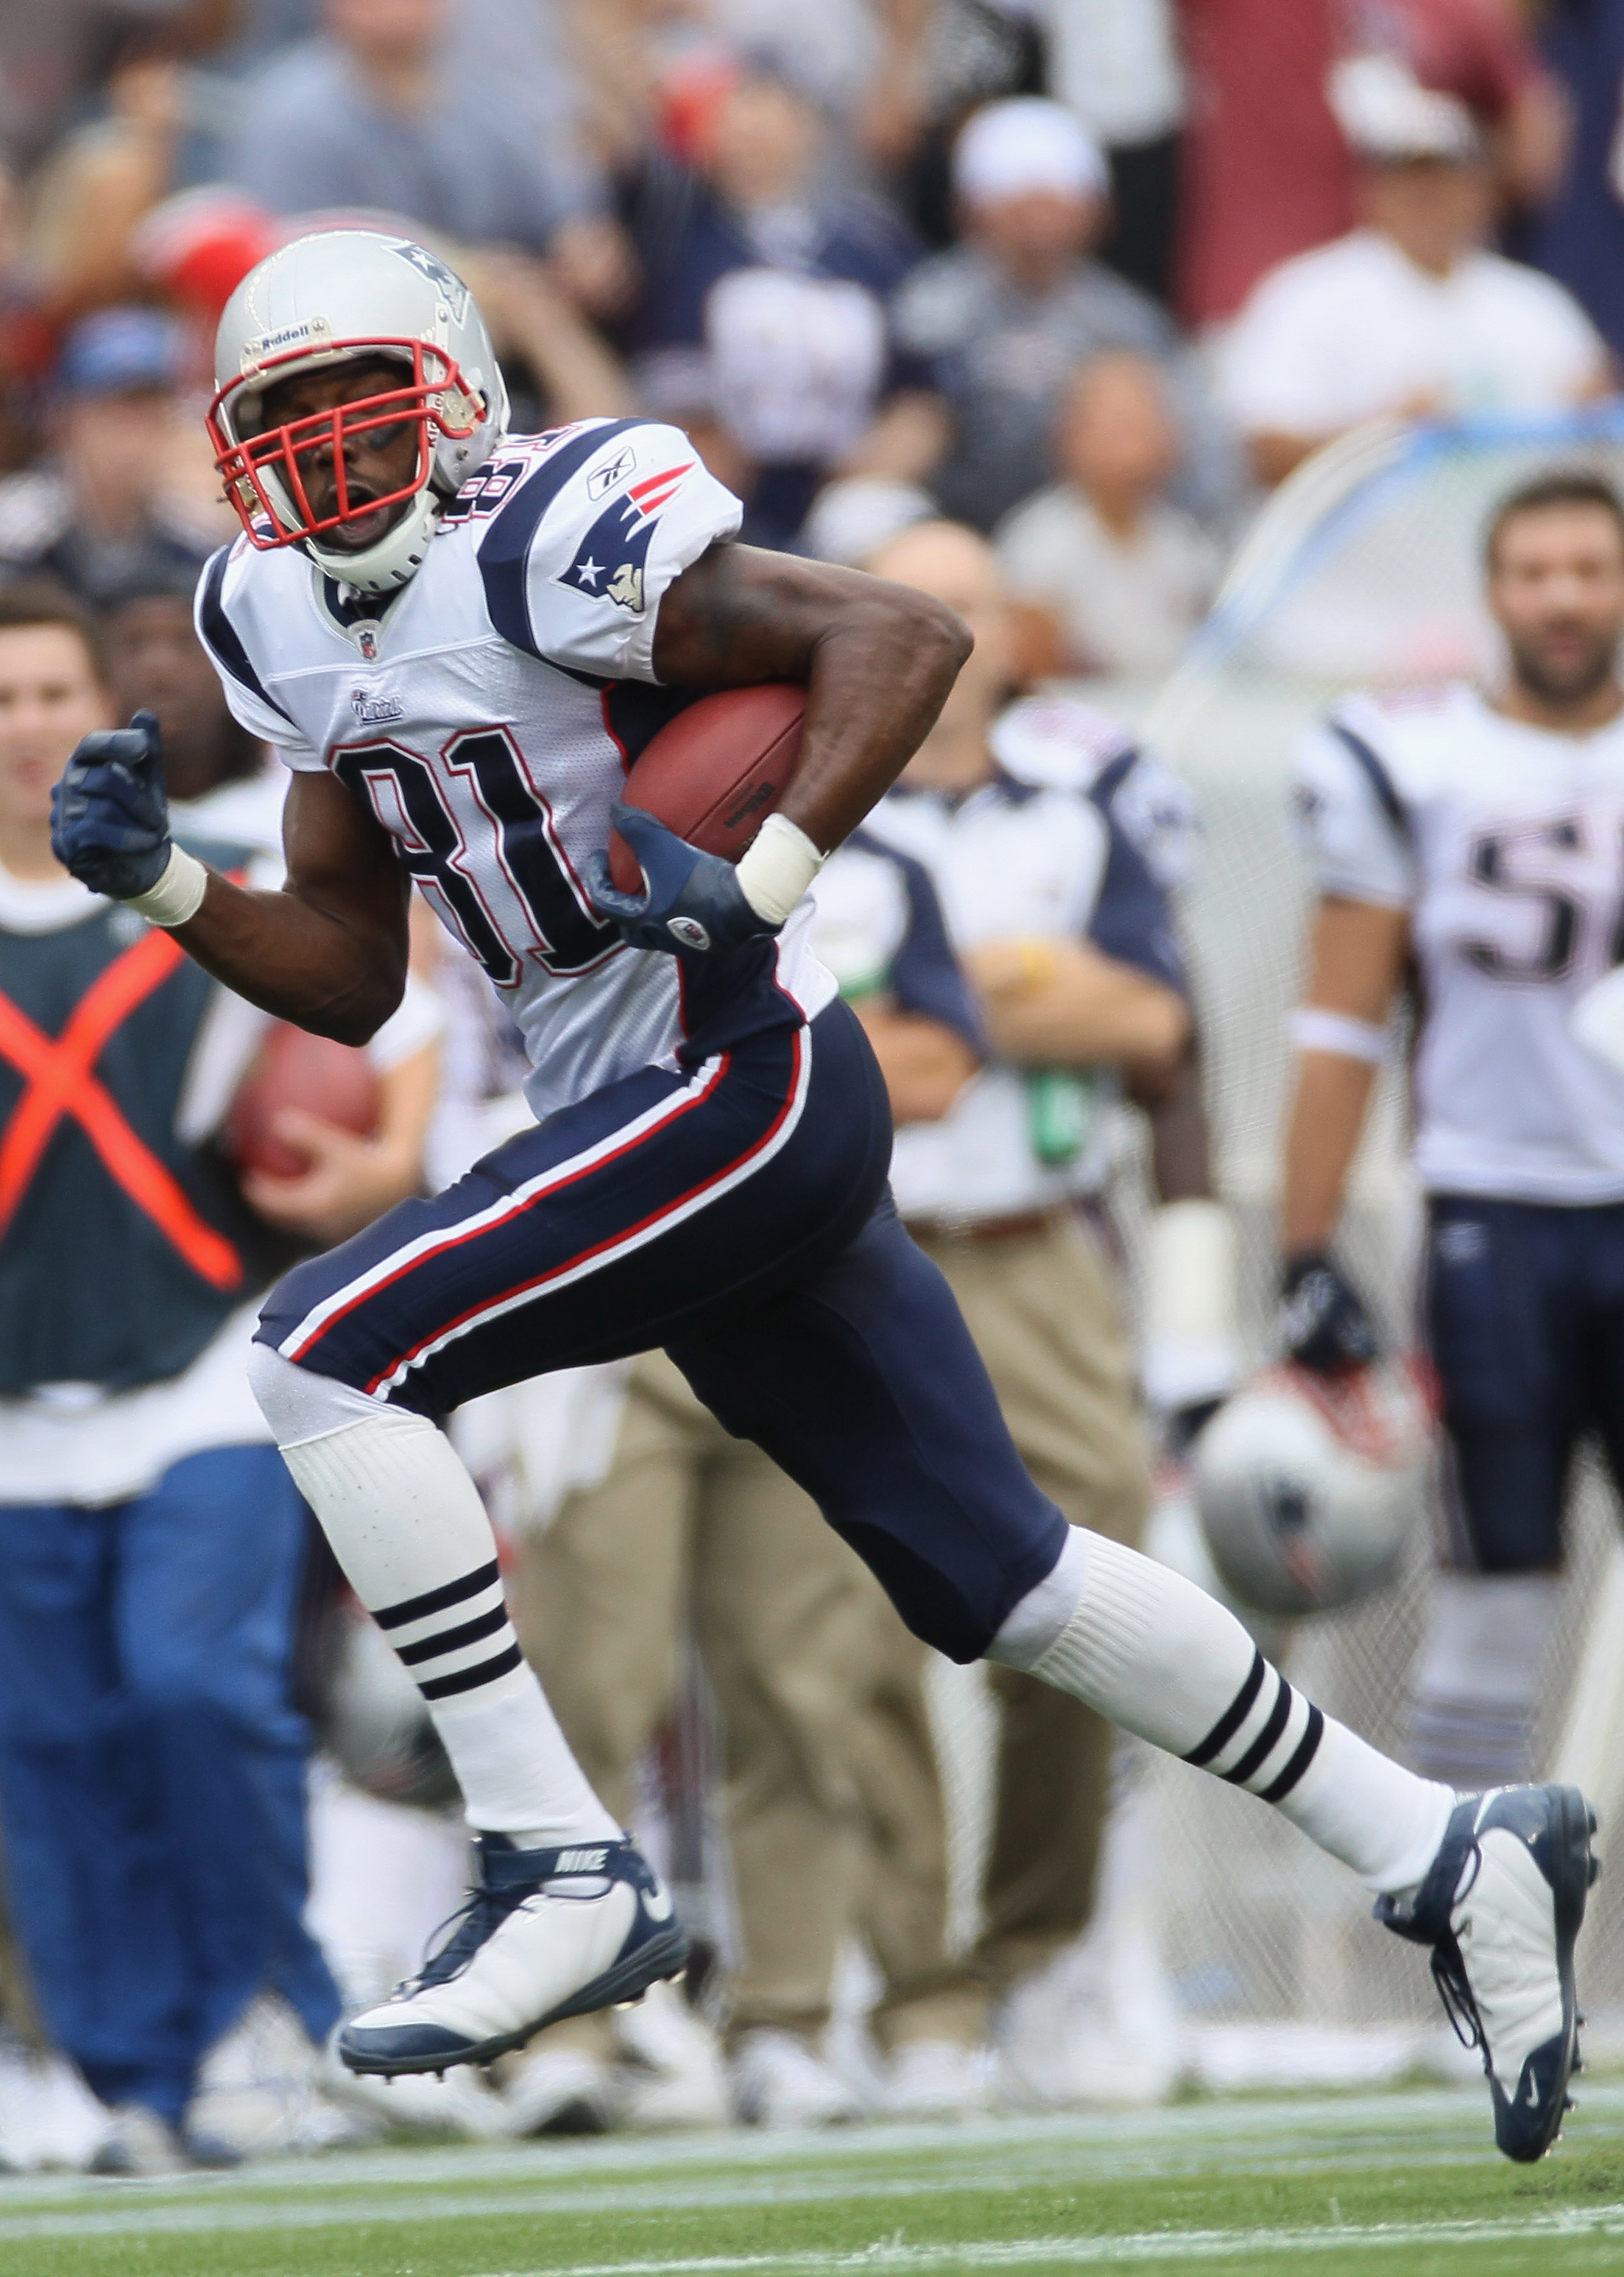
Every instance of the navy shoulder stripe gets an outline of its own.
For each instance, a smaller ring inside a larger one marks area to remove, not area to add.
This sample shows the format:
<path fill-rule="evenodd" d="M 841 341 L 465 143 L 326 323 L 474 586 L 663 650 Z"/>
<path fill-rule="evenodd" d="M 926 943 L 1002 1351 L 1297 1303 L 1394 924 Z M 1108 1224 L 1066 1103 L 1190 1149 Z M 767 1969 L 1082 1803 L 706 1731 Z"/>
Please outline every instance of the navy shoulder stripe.
<path fill-rule="evenodd" d="M 1361 767 L 1391 825 L 1400 838 L 1408 842 L 1412 834 L 1410 819 L 1386 766 L 1367 742 L 1340 722 L 1332 721 L 1329 727 Z"/>
<path fill-rule="evenodd" d="M 285 708 L 269 695 L 254 667 L 241 640 L 226 614 L 221 596 L 231 549 L 226 546 L 216 553 L 206 566 L 199 596 L 198 611 L 201 632 L 211 652 L 237 682 L 285 719 L 291 727 L 297 725 Z"/>
<path fill-rule="evenodd" d="M 605 423 L 561 446 L 541 464 L 497 510 L 479 545 L 478 559 L 490 619 L 497 631 L 511 644 L 540 659 L 544 655 L 536 643 L 529 615 L 527 586 L 527 560 L 539 522 L 569 478 L 607 442 L 631 428 L 649 423 L 646 420 L 629 418 Z"/>
<path fill-rule="evenodd" d="M 1130 745 L 1110 761 L 1099 773 L 1090 788 L 1090 796 L 1102 810 L 1108 810 L 1112 800 L 1137 761 L 1139 755 L 1137 748 Z"/>

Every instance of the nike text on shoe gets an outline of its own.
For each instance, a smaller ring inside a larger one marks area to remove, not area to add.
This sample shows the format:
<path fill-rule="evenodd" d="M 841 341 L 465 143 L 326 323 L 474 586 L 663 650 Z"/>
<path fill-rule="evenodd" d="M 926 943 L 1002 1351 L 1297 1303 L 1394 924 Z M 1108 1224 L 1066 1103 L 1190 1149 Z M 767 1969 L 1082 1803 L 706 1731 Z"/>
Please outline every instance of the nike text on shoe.
<path fill-rule="evenodd" d="M 1432 1969 L 1450 2019 L 1465 2045 L 1481 2047 L 1493 2103 L 1497 2146 L 1519 2162 L 1538 2159 L 1552 2146 L 1568 2104 L 1567 2084 L 1578 2060 L 1574 1951 L 1597 1866 L 1590 1847 L 1596 1820 L 1577 1788 L 1550 1785 L 1510 1786 L 1462 1798 L 1428 1876 L 1412 1897 L 1378 1899 L 1376 1916 L 1400 1935 L 1433 1947 Z"/>
<path fill-rule="evenodd" d="M 668 1894 L 631 1840 L 520 1852 L 501 1834 L 477 1837 L 482 1874 L 453 1933 L 416 1976 L 403 1983 L 385 2002 L 353 2018 L 338 2035 L 338 2054 L 352 2072 L 391 2075 L 441 2071 L 452 2065 L 488 2062 L 558 2020 L 638 1998 L 651 1983 L 679 1974 L 688 1949 Z"/>

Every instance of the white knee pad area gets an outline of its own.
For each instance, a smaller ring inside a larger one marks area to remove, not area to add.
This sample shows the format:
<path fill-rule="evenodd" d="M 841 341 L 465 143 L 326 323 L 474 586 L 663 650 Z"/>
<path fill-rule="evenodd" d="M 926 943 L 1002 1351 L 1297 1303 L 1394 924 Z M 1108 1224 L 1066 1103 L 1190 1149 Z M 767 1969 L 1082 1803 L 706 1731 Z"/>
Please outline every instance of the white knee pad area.
<path fill-rule="evenodd" d="M 251 1347 L 247 1367 L 249 1384 L 281 1450 L 331 1434 L 361 1421 L 396 1419 L 407 1427 L 423 1420 L 327 1376 L 300 1368 L 268 1345 L 257 1342 Z"/>

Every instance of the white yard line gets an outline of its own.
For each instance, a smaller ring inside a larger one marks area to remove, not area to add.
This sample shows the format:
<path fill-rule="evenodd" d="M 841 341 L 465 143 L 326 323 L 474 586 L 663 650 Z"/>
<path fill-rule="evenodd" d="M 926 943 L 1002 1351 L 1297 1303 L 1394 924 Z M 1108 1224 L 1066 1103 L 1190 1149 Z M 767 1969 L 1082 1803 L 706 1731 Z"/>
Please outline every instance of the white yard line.
<path fill-rule="evenodd" d="M 491 2277 L 818 2277 L 823 2273 L 895 2272 L 898 2277 L 937 2271 L 1015 2269 L 1053 2266 L 1104 2267 L 1216 2260 L 1272 2255 L 1561 2240 L 1624 2235 L 1624 2201 L 1602 2207 L 1544 2215 L 1415 2224 L 1337 2225 L 1316 2229 L 1163 2232 L 916 2246 L 894 2242 L 849 2253 L 802 2252 L 560 2265 L 520 2272 L 491 2273 Z"/>

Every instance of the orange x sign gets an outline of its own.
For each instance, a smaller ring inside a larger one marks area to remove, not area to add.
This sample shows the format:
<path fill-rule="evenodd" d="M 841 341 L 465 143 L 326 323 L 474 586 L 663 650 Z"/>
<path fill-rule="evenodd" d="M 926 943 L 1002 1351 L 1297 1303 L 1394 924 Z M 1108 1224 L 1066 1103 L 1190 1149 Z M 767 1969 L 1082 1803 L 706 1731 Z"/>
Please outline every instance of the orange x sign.
<path fill-rule="evenodd" d="M 240 1284 L 244 1268 L 234 1247 L 202 1219 L 169 1170 L 138 1136 L 94 1071 L 95 1062 L 114 1032 L 170 975 L 186 954 L 169 933 L 154 930 L 103 971 L 79 1002 L 58 1038 L 52 1040 L 0 992 L 0 1053 L 25 1078 L 28 1086 L 0 1138 L 0 1237 L 7 1230 L 53 1134 L 65 1115 L 77 1122 L 111 1177 L 156 1225 L 199 1276 L 223 1292 Z"/>

